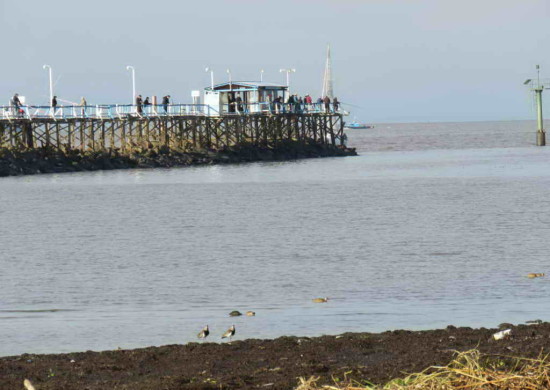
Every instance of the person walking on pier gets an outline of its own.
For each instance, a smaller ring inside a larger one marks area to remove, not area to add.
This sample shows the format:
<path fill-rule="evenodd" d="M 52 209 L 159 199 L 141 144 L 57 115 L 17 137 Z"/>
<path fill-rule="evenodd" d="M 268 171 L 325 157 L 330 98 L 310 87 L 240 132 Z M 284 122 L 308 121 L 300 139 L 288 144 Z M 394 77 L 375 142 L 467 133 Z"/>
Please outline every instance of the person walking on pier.
<path fill-rule="evenodd" d="M 85 98 L 86 97 L 81 97 L 80 106 L 82 107 L 81 111 L 82 117 L 85 117 L 86 111 L 87 102 Z"/>
<path fill-rule="evenodd" d="M 290 95 L 287 101 L 288 107 L 289 112 L 294 112 L 295 99 L 294 95 Z"/>
<path fill-rule="evenodd" d="M 149 97 L 146 97 L 146 98 L 143 103 L 144 112 L 147 114 L 151 112 L 151 109 L 150 111 L 149 106 L 151 106 L 151 102 L 149 101 Z"/>
<path fill-rule="evenodd" d="M 334 97 L 333 102 L 333 104 L 334 112 L 338 112 L 340 103 L 337 98 L 338 97 Z"/>
<path fill-rule="evenodd" d="M 330 105 L 331 101 L 329 97 L 327 96 L 324 97 L 323 101 L 325 109 L 325 113 L 329 113 L 330 111 Z"/>
<path fill-rule="evenodd" d="M 13 108 L 14 113 L 13 111 L 14 116 L 18 116 L 21 115 L 21 102 L 19 98 L 19 94 L 17 93 L 15 93 L 11 101 Z"/>
<path fill-rule="evenodd" d="M 52 111 L 53 114 L 55 115 L 56 110 L 58 102 L 57 101 L 57 96 L 53 96 L 51 103 Z"/>
<path fill-rule="evenodd" d="M 237 107 L 238 114 L 239 113 L 243 113 L 243 101 L 240 95 L 241 94 L 238 94 L 235 100 Z"/>
<path fill-rule="evenodd" d="M 304 101 L 302 97 L 300 95 L 297 99 L 297 111 L 298 113 L 302 113 L 303 111 Z"/>
<path fill-rule="evenodd" d="M 313 107 L 311 107 L 313 100 L 312 102 L 312 97 L 308 94 L 307 93 L 304 99 L 305 107 L 305 111 L 307 112 Z"/>
<path fill-rule="evenodd" d="M 165 114 L 167 114 L 168 110 L 168 106 L 170 103 L 170 95 L 167 95 L 163 97 L 163 101 L 162 102 Z"/>
<path fill-rule="evenodd" d="M 143 112 L 142 103 L 143 105 L 143 103 L 141 94 L 140 96 L 139 94 L 136 98 L 135 104 L 137 109 L 137 112 L 140 116 Z"/>

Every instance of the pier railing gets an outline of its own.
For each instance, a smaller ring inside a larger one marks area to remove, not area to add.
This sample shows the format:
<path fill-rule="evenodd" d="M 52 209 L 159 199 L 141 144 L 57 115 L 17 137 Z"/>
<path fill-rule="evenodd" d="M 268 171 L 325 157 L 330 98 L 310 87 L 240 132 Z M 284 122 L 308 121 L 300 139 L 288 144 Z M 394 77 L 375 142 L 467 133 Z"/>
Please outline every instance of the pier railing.
<path fill-rule="evenodd" d="M 105 151 L 119 150 L 124 152 L 159 147 L 166 147 L 176 150 L 190 151 L 205 148 L 217 149 L 243 144 L 270 147 L 285 141 L 336 145 L 343 140 L 343 113 L 320 104 L 244 103 L 219 105 L 219 111 L 208 105 L 200 104 L 146 105 L 112 105 L 60 106 L 56 107 L 23 105 L 19 107 L 9 106 L 0 106 L 0 147 L 13 147 L 27 149 L 39 147 L 50 147 L 60 150 Z"/>
<path fill-rule="evenodd" d="M 308 104 L 267 102 L 253 103 L 235 103 L 222 104 L 218 110 L 209 105 L 203 104 L 171 104 L 165 105 L 161 104 L 153 105 L 90 105 L 82 106 L 78 105 L 50 107 L 46 106 L 23 105 L 18 107 L 12 106 L 0 106 L 0 119 L 7 120 L 30 119 L 52 119 L 57 120 L 82 118 L 97 119 L 123 119 L 131 117 L 139 118 L 198 116 L 243 115 L 257 114 L 266 115 L 289 114 L 306 114 L 339 112 L 330 104 L 328 111 L 324 104 L 316 103 Z"/>
<path fill-rule="evenodd" d="M 8 120 L 17 119 L 71 119 L 76 118 L 107 119 L 126 118 L 130 116 L 139 117 L 190 116 L 214 116 L 218 113 L 208 105 L 200 104 L 177 104 L 173 105 L 144 105 L 140 106 L 134 105 L 90 105 L 82 106 L 78 105 L 66 106 L 58 106 L 54 108 L 49 106 L 43 106 L 23 105 L 18 107 L 12 106 L 0 106 L 0 119 Z"/>

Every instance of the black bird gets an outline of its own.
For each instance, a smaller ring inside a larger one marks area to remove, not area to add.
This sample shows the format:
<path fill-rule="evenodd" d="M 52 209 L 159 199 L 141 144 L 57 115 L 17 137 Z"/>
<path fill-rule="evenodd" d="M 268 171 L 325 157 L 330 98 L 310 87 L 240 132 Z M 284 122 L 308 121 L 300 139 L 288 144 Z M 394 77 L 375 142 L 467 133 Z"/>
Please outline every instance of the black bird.
<path fill-rule="evenodd" d="M 197 337 L 200 339 L 204 339 L 208 336 L 210 332 L 207 324 L 201 331 L 198 335 Z"/>
<path fill-rule="evenodd" d="M 231 339 L 235 334 L 235 327 L 233 324 L 222 336 L 221 338 L 223 339 L 225 338 L 229 338 L 229 341 L 231 341 Z"/>

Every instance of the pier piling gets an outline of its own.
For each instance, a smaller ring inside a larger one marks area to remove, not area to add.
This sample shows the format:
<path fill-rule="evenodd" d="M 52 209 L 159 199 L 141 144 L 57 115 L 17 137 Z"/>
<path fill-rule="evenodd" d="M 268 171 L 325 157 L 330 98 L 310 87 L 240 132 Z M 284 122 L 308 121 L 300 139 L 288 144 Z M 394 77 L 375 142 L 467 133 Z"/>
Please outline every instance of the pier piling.
<path fill-rule="evenodd" d="M 44 147 L 53 148 L 58 150 L 77 149 L 82 152 L 116 150 L 126 153 L 141 149 L 166 147 L 180 151 L 190 151 L 208 148 L 220 149 L 243 144 L 261 147 L 275 147 L 279 142 L 287 140 L 305 143 L 310 142 L 335 145 L 343 134 L 344 124 L 342 113 L 313 113 L 245 114 L 216 116 L 198 115 L 158 115 L 145 117 L 130 115 L 106 118 L 77 116 L 60 118 L 49 116 L 30 118 L 31 117 L 0 118 L 0 147 L 10 148 L 14 147 L 28 149 Z"/>

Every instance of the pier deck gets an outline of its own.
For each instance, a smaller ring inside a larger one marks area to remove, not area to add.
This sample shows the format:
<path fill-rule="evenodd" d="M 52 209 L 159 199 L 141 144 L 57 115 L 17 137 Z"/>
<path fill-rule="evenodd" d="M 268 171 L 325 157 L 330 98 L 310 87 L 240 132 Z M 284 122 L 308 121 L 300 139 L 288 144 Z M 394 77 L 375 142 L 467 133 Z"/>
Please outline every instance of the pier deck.
<path fill-rule="evenodd" d="M 311 105 L 300 110 L 286 104 L 277 106 L 267 105 L 250 113 L 247 106 L 220 115 L 205 105 L 182 104 L 165 106 L 161 105 L 140 107 L 128 105 L 65 106 L 54 109 L 42 106 L 23 106 L 17 111 L 12 107 L 0 107 L 0 146 L 25 148 L 50 147 L 61 149 L 99 150 L 116 149 L 126 151 L 135 148 L 162 146 L 184 151 L 202 148 L 221 148 L 238 144 L 246 144 L 268 146 L 284 140 L 337 144 L 343 135 L 344 122 L 342 113 L 324 112 L 319 105 Z"/>

